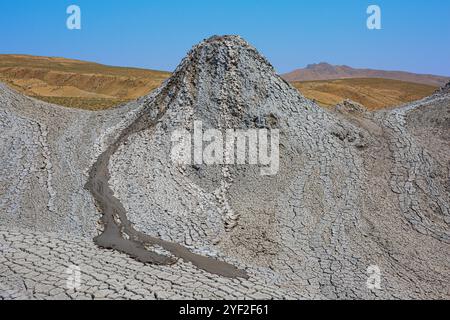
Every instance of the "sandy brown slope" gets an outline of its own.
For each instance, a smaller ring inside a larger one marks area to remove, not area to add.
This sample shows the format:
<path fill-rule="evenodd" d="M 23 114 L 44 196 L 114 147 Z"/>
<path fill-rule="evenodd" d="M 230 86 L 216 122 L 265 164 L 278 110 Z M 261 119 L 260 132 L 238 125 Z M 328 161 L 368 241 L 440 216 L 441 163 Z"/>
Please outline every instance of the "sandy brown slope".
<path fill-rule="evenodd" d="M 350 99 L 364 105 L 367 109 L 374 110 L 397 106 L 409 102 L 415 101 L 432 94 L 437 88 L 433 86 L 408 82 L 386 79 L 357 78 L 359 79 L 347 79 L 316 81 L 295 82 L 291 83 L 303 94 L 308 98 L 316 101 L 321 105 L 326 107 L 338 104 L 346 99 Z"/>
<path fill-rule="evenodd" d="M 105 109 L 126 101 L 132 100 L 144 95 L 156 88 L 171 74 L 166 72 L 132 68 L 114 67 L 88 62 L 59 58 L 42 57 L 23 55 L 0 55 L 0 81 L 5 82 L 17 90 L 29 96 L 33 96 L 42 100 L 67 106 L 85 109 Z"/>

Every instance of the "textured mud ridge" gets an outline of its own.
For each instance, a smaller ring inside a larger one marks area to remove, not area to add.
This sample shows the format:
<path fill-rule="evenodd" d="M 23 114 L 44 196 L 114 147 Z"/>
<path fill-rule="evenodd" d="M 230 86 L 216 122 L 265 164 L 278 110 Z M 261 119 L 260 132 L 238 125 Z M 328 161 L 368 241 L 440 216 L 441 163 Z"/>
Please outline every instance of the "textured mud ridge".
<path fill-rule="evenodd" d="M 149 95 L 113 110 L 96 112 L 68 109 L 31 99 L 0 85 L 0 160 L 0 299 L 34 298 L 95 299 L 284 299 L 450 299 L 450 117 L 450 95 L 446 88 L 427 98 L 390 110 L 374 112 L 348 101 L 328 112 L 309 100 L 278 76 L 270 63 L 242 38 L 233 36 L 211 38 L 193 47 L 168 81 Z M 252 129 L 269 126 L 280 130 L 280 165 L 277 175 L 263 177 L 256 166 L 201 166 L 180 165 L 171 161 L 171 133 L 179 129 L 192 130 L 195 121 L 202 121 L 204 129 Z M 65 268 L 73 264 L 80 267 L 82 278 L 80 289 L 67 289 Z M 369 288 L 367 269 L 376 265 L 381 273 L 381 289 Z"/>
<path fill-rule="evenodd" d="M 176 262 L 173 258 L 152 252 L 145 247 L 148 246 L 159 246 L 173 254 L 175 256 L 193 264 L 199 268 L 211 273 L 227 277 L 237 277 L 248 278 L 246 272 L 235 267 L 227 263 L 192 253 L 186 248 L 181 245 L 156 238 L 135 230 L 126 215 L 126 211 L 118 199 L 114 197 L 113 192 L 109 186 L 110 174 L 108 168 L 109 161 L 111 157 L 117 150 L 119 146 L 127 140 L 129 136 L 141 130 L 149 127 L 155 124 L 162 115 L 157 116 L 156 120 L 150 121 L 145 113 L 129 127 L 123 131 L 117 141 L 111 144 L 105 152 L 103 152 L 94 165 L 91 170 L 88 181 L 85 187 L 90 190 L 95 200 L 103 215 L 102 222 L 104 229 L 103 233 L 94 239 L 95 243 L 101 247 L 109 249 L 114 249 L 127 254 L 141 262 L 164 265 L 165 264 L 172 264 Z M 125 234 L 127 238 L 123 238 Z"/>

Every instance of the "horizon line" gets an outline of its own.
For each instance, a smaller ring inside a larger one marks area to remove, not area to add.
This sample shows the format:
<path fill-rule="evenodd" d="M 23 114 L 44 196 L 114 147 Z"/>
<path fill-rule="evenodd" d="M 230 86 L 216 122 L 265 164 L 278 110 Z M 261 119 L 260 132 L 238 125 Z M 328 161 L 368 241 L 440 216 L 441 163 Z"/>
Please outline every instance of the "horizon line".
<path fill-rule="evenodd" d="M 25 53 L 0 53 L 0 56 L 22 56 L 43 58 L 58 59 L 72 60 L 77 62 L 90 63 L 108 67 L 119 68 L 137 69 L 138 70 L 159 72 L 166 73 L 173 73 L 173 71 L 163 70 L 150 68 L 141 66 L 129 65 L 120 65 L 108 64 L 93 60 L 85 60 L 78 58 L 73 58 L 60 56 L 44 55 L 36 55 Z M 321 62 L 309 63 L 302 67 L 297 67 L 287 72 L 281 73 L 277 71 L 276 73 L 281 76 L 300 70 L 305 69 L 309 66 L 313 65 L 326 64 L 330 65 L 334 67 L 347 67 L 358 70 L 386 71 L 387 72 L 400 72 L 407 73 L 424 76 L 434 76 L 448 78 L 450 79 L 450 75 L 439 74 L 429 73 L 419 73 L 407 70 L 393 69 L 378 69 L 370 67 L 354 67 L 347 64 L 334 64 L 324 61 L 319 61 Z M 332 80 L 338 80 L 337 78 Z M 174 70 L 177 68 L 175 66 Z"/>

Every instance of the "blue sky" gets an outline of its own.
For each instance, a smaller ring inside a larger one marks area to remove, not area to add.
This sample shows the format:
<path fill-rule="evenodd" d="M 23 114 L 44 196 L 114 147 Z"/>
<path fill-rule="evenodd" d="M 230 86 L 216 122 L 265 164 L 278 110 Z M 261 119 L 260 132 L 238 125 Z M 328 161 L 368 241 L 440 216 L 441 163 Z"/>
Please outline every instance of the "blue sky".
<path fill-rule="evenodd" d="M 172 71 L 189 49 L 203 39 L 215 34 L 239 34 L 260 50 L 281 73 L 313 63 L 324 61 L 335 64 L 346 64 L 351 66 L 450 75 L 450 0 L 372 0 L 318 0 L 312 1 L 290 0 L 189 0 L 71 0 L 17 0 L 11 1 L 1 0 L 0 5 L 0 53 L 17 53 L 74 58 L 114 65 L 140 67 Z M 73 3 L 80 6 L 82 14 L 82 30 L 68 30 L 66 26 L 66 8 Z M 371 4 L 379 5 L 382 13 L 382 30 L 367 30 L 366 25 L 366 9 Z"/>

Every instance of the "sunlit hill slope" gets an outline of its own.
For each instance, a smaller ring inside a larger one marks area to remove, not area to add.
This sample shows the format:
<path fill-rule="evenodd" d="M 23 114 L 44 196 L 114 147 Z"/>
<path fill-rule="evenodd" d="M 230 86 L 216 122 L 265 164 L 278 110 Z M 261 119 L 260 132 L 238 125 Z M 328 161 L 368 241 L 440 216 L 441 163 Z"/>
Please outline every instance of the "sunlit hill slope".
<path fill-rule="evenodd" d="M 0 81 L 5 82 L 20 92 L 46 101 L 72 107 L 87 109 L 104 109 L 139 97 L 146 94 L 159 86 L 163 81 L 169 77 L 171 73 L 165 72 L 133 68 L 114 67 L 88 62 L 59 58 L 40 57 L 23 55 L 0 55 Z"/>
<path fill-rule="evenodd" d="M 0 81 L 6 83 L 21 93 L 49 102 L 71 107 L 93 110 L 106 109 L 137 98 L 146 94 L 158 87 L 165 80 L 170 76 L 169 72 L 133 68 L 108 66 L 90 62 L 60 58 L 43 57 L 24 55 L 0 55 Z M 317 81 L 290 81 L 294 86 L 302 92 L 307 98 L 315 100 L 322 106 L 330 106 L 338 103 L 346 99 L 350 99 L 362 104 L 371 109 L 377 109 L 395 106 L 429 96 L 438 86 L 397 80 L 374 78 L 355 78 L 353 79 L 329 79 Z M 318 75 L 316 68 L 313 76 L 329 77 L 328 74 Z"/>

